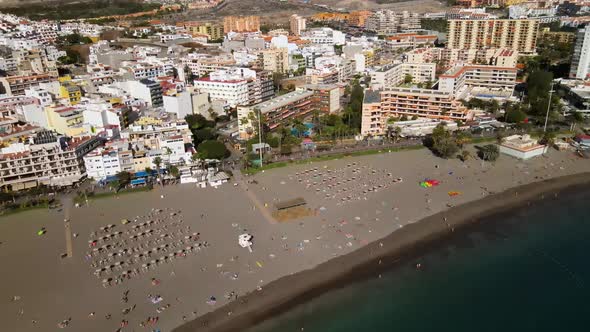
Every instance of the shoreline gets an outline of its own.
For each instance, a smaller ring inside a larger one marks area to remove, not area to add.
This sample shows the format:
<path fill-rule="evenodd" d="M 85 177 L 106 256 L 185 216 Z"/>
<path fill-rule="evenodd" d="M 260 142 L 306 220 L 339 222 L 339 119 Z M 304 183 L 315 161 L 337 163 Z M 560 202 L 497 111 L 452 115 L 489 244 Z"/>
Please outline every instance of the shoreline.
<path fill-rule="evenodd" d="M 255 326 L 262 322 L 325 293 L 374 276 L 379 271 L 389 269 L 443 240 L 450 234 L 449 227 L 458 231 L 483 219 L 506 213 L 525 206 L 532 201 L 542 200 L 546 194 L 556 194 L 567 189 L 572 189 L 590 183 L 590 173 L 578 173 L 514 187 L 498 193 L 439 212 L 404 227 L 351 253 L 334 258 L 311 269 L 305 270 L 270 282 L 260 291 L 253 291 L 235 301 L 174 329 L 175 332 L 202 331 L 213 332 L 242 331 Z"/>

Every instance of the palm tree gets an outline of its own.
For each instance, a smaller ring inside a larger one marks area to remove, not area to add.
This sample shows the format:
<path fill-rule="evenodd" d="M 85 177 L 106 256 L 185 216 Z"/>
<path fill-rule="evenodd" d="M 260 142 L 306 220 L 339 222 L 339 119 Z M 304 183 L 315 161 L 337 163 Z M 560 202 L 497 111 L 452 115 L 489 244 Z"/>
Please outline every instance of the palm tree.
<path fill-rule="evenodd" d="M 294 127 L 297 131 L 297 136 L 300 137 L 301 137 L 301 135 L 307 131 L 307 128 L 300 119 L 293 119 L 292 123 L 293 129 Z"/>
<path fill-rule="evenodd" d="M 487 144 L 480 149 L 480 156 L 482 159 L 482 161 L 496 161 L 499 156 L 499 149 L 497 145 L 493 144 Z"/>
<path fill-rule="evenodd" d="M 496 139 L 498 144 L 502 144 L 504 141 L 506 136 L 504 132 L 502 131 L 498 131 L 496 135 Z"/>
<path fill-rule="evenodd" d="M 125 171 L 122 171 L 116 174 L 116 175 L 118 182 L 120 185 L 120 187 L 123 187 L 130 183 L 132 177 L 130 173 Z"/>
<path fill-rule="evenodd" d="M 393 129 L 394 144 L 395 143 L 397 143 L 397 141 L 399 138 L 402 132 L 402 128 L 397 126 Z"/>
<path fill-rule="evenodd" d="M 572 120 L 571 127 L 570 131 L 574 131 L 577 124 L 582 123 L 585 121 L 584 117 L 582 113 L 577 111 L 573 111 L 570 115 L 571 115 L 571 122 Z"/>
<path fill-rule="evenodd" d="M 158 179 L 161 185 L 163 185 L 162 181 L 161 180 L 160 168 L 162 163 L 162 159 L 158 156 L 156 157 L 155 157 L 153 161 L 156 166 L 157 174 Z"/>
<path fill-rule="evenodd" d="M 462 150 L 461 153 L 460 157 L 463 162 L 467 161 L 471 156 L 471 153 L 467 150 Z"/>
<path fill-rule="evenodd" d="M 173 176 L 176 180 L 178 178 L 179 174 L 179 170 L 176 166 L 170 165 L 168 168 L 168 170 L 169 174 Z"/>
<path fill-rule="evenodd" d="M 199 160 L 199 155 L 196 153 L 195 153 L 191 155 L 191 160 L 194 164 L 195 163 Z"/>
<path fill-rule="evenodd" d="M 548 147 L 552 147 L 555 143 L 556 136 L 555 132 L 551 131 L 548 131 L 544 132 L 541 138 L 540 142 Z"/>
<path fill-rule="evenodd" d="M 462 130 L 455 132 L 455 140 L 460 149 L 463 149 L 464 145 L 470 142 L 471 138 L 469 134 L 466 132 Z"/>

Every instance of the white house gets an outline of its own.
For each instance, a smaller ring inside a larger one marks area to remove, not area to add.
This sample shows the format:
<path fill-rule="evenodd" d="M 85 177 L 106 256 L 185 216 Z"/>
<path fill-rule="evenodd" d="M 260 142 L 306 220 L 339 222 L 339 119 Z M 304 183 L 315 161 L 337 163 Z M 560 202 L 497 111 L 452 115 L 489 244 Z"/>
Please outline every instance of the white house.
<path fill-rule="evenodd" d="M 176 114 L 177 118 L 182 119 L 188 115 L 193 113 L 193 109 L 191 93 L 184 91 L 171 95 L 163 95 L 163 103 L 164 109 L 167 113 L 171 113 Z"/>
<path fill-rule="evenodd" d="M 526 160 L 544 154 L 548 149 L 546 145 L 538 144 L 537 140 L 532 139 L 529 135 L 511 135 L 513 136 L 506 137 L 500 145 L 500 152 L 517 158 Z"/>
<path fill-rule="evenodd" d="M 98 181 L 105 179 L 110 176 L 113 176 L 120 172 L 121 170 L 118 152 L 116 149 L 106 149 L 98 148 L 83 157 L 87 175 L 88 177 Z"/>

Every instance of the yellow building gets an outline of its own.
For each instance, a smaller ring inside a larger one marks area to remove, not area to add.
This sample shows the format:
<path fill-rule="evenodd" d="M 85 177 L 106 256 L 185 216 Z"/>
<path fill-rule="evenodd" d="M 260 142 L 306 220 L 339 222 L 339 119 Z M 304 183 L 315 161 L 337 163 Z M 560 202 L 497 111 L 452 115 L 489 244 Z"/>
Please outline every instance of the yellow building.
<path fill-rule="evenodd" d="M 160 125 L 162 124 L 162 120 L 154 117 L 148 116 L 142 116 L 133 123 L 136 125 L 146 126 L 149 125 Z"/>
<path fill-rule="evenodd" d="M 536 50 L 536 46 L 539 27 L 539 20 L 533 19 L 488 19 L 484 20 L 448 20 L 447 48 L 454 49 L 472 49 L 495 48 L 501 48 L 513 50 L 525 55 L 535 54 Z"/>
<path fill-rule="evenodd" d="M 123 104 L 123 99 L 120 97 L 113 97 L 109 99 L 108 98 L 108 102 L 112 105 L 121 104 Z"/>
<path fill-rule="evenodd" d="M 236 32 L 251 32 L 260 31 L 260 16 L 225 16 L 224 19 L 224 31 L 227 32 L 233 31 Z"/>
<path fill-rule="evenodd" d="M 136 172 L 141 172 L 146 170 L 144 169 L 151 167 L 151 159 L 150 157 L 146 155 L 145 151 L 138 151 L 133 158 L 133 171 Z"/>
<path fill-rule="evenodd" d="M 69 75 L 64 75 L 66 76 L 59 77 L 58 80 L 60 83 L 60 91 L 59 89 L 60 98 L 69 100 L 70 105 L 77 105 L 80 101 L 82 96 L 82 92 L 81 88 L 74 83 Z"/>
<path fill-rule="evenodd" d="M 193 34 L 200 34 L 207 35 L 210 40 L 214 40 L 223 39 L 224 37 L 224 27 L 220 25 L 216 25 L 211 23 L 207 23 L 200 25 L 196 26 L 192 26 L 190 29 Z"/>
<path fill-rule="evenodd" d="M 64 82 L 68 82 L 72 80 L 71 76 L 67 75 L 63 75 L 65 76 L 58 77 L 58 82 L 62 83 Z"/>
<path fill-rule="evenodd" d="M 78 86 L 70 82 L 63 82 L 60 86 L 60 97 L 64 99 L 68 99 L 70 104 L 71 105 L 75 105 L 79 103 L 81 99 L 82 95 L 81 88 Z"/>
<path fill-rule="evenodd" d="M 347 23 L 354 26 L 363 27 L 365 26 L 365 23 L 368 17 L 372 15 L 372 11 L 354 11 L 349 14 L 349 15 L 347 19 Z"/>
<path fill-rule="evenodd" d="M 365 65 L 366 67 L 370 67 L 375 65 L 375 60 L 374 51 L 372 50 L 366 50 L 362 52 L 365 57 Z"/>
<path fill-rule="evenodd" d="M 82 111 L 78 108 L 62 106 L 46 106 L 45 111 L 49 128 L 61 134 L 69 136 L 76 136 L 86 133 L 83 124 L 84 120 Z"/>
<path fill-rule="evenodd" d="M 575 39 L 575 33 L 571 32 L 552 32 L 548 27 L 541 29 L 541 34 L 544 39 L 550 40 L 554 42 L 563 43 L 573 43 Z"/>
<path fill-rule="evenodd" d="M 345 13 L 344 13 L 321 12 L 313 15 L 312 18 L 313 21 L 343 21 L 349 19 L 349 14 Z"/>

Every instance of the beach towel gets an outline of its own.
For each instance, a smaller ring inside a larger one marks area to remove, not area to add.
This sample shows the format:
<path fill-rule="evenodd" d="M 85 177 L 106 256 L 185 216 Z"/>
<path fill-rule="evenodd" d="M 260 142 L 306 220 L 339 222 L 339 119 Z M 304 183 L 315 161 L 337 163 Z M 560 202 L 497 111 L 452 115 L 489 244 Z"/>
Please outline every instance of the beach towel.
<path fill-rule="evenodd" d="M 434 186 L 438 186 L 440 183 L 440 181 L 431 179 L 425 179 L 424 181 L 420 182 L 419 181 L 419 186 L 423 187 L 424 188 L 429 188 Z"/>

